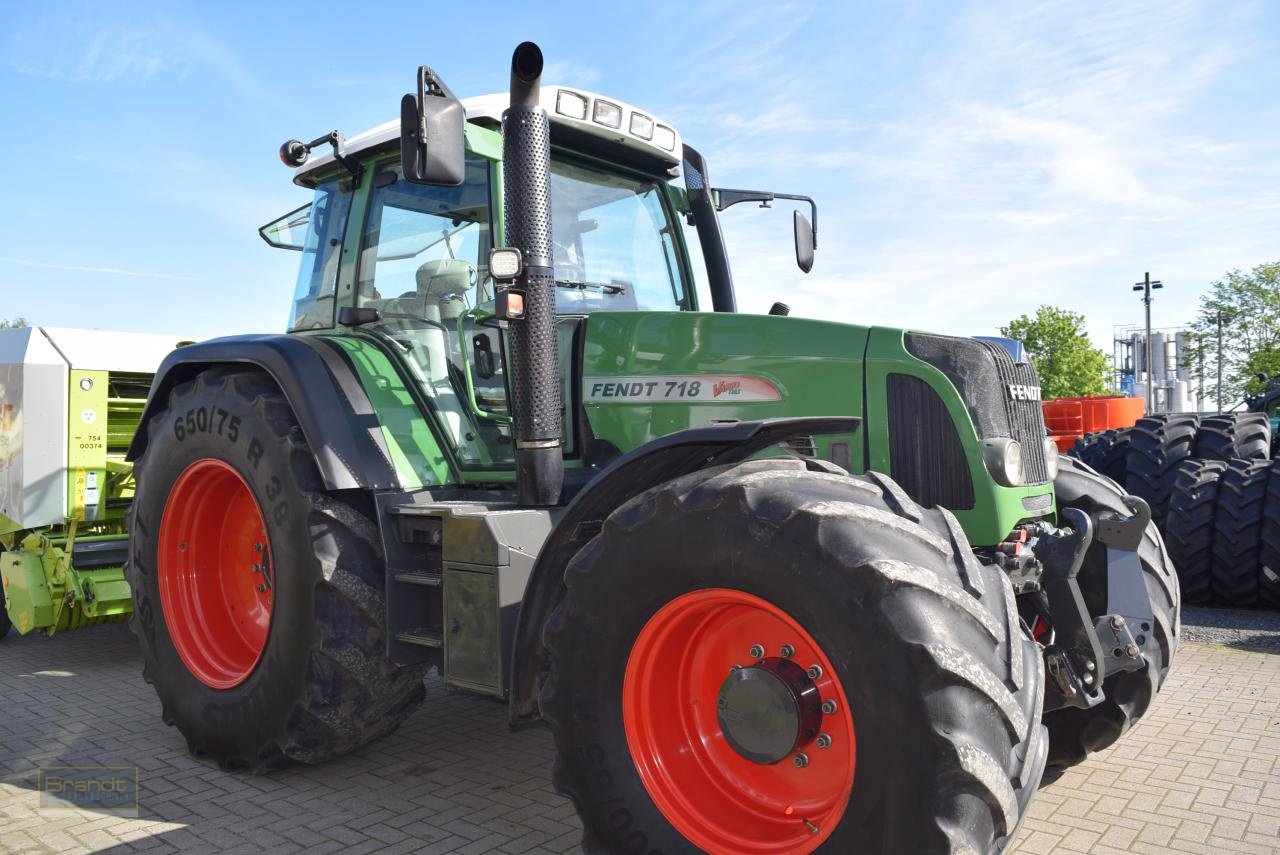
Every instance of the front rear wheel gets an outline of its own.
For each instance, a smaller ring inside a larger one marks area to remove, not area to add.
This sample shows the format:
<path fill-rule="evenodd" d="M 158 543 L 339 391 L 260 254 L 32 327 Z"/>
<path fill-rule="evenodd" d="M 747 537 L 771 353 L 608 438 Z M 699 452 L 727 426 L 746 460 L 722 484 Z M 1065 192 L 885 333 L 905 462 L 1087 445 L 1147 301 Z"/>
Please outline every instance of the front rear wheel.
<path fill-rule="evenodd" d="M 551 666 L 540 703 L 557 745 L 556 783 L 575 803 L 585 826 L 584 843 L 590 851 L 742 853 L 992 851 L 1011 838 L 1043 771 L 1047 739 L 1040 723 L 1044 673 L 1037 646 L 1021 629 L 1006 575 L 975 560 L 955 519 L 946 511 L 921 509 L 888 479 L 808 471 L 801 461 L 756 461 L 687 475 L 633 498 L 614 512 L 566 570 L 567 594 L 545 628 Z"/>
<path fill-rule="evenodd" d="M 144 677 L 157 689 L 165 722 L 178 726 L 194 754 L 211 756 L 226 768 L 266 769 L 294 760 L 313 764 L 353 749 L 395 729 L 425 696 L 422 668 L 398 668 L 386 660 L 381 543 L 375 523 L 355 505 L 327 493 L 291 409 L 271 379 L 255 371 L 214 369 L 174 388 L 164 409 L 150 420 L 147 450 L 136 467 L 138 492 L 130 511 L 130 556 L 125 569 L 134 595 L 133 627 L 144 653 Z"/>

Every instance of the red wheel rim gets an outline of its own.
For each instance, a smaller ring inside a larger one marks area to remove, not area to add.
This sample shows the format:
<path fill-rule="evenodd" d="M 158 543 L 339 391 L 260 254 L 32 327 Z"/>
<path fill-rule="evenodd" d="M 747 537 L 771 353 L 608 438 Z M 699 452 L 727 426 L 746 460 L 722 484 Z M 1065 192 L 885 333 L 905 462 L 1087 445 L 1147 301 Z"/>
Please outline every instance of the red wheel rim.
<path fill-rule="evenodd" d="M 712 853 L 807 853 L 825 841 L 842 817 L 850 795 L 855 770 L 856 742 L 853 719 L 842 687 L 826 654 L 798 622 L 782 609 L 753 595 L 730 589 L 706 589 L 680 595 L 654 614 L 640 633 L 629 656 L 623 686 L 623 720 L 630 752 L 646 789 L 667 820 L 692 843 Z M 802 739 L 795 749 L 807 759 L 807 766 L 796 766 L 795 753 L 773 764 L 758 763 L 741 755 L 724 735 L 717 712 L 718 693 L 735 666 L 753 666 L 752 647 L 762 644 L 766 657 L 779 657 L 784 644 L 794 648 L 788 660 L 806 669 L 816 665 L 821 674 L 813 683 L 830 710 L 821 716 L 821 730 L 831 741 L 824 749 L 816 739 Z"/>
<path fill-rule="evenodd" d="M 161 518 L 157 557 L 159 590 L 165 623 L 178 654 L 193 675 L 210 688 L 227 689 L 244 682 L 259 661 L 269 633 L 273 602 L 272 560 L 265 522 L 253 493 L 238 471 L 224 461 L 207 458 L 191 463 L 176 480 Z"/>

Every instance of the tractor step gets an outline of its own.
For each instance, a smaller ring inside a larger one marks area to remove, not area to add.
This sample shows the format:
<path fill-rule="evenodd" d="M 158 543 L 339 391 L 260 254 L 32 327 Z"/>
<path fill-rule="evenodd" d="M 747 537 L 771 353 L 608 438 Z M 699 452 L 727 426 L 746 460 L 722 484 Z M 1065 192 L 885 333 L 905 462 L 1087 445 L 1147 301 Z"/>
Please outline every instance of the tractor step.
<path fill-rule="evenodd" d="M 429 648 L 438 649 L 443 648 L 443 632 L 424 628 L 418 628 L 408 632 L 400 632 L 395 635 L 396 640 L 405 643 Z"/>
<path fill-rule="evenodd" d="M 388 659 L 399 665 L 425 664 L 432 667 L 443 668 L 443 634 L 437 630 L 443 626 L 443 585 L 442 522 L 438 509 L 431 513 L 416 513 L 422 506 L 384 506 L 380 508 L 386 566 L 387 647 Z"/>
<path fill-rule="evenodd" d="M 395 582 L 428 587 L 439 587 L 442 583 L 441 573 L 437 571 L 412 571 L 408 572 L 399 572 L 392 575 Z"/>

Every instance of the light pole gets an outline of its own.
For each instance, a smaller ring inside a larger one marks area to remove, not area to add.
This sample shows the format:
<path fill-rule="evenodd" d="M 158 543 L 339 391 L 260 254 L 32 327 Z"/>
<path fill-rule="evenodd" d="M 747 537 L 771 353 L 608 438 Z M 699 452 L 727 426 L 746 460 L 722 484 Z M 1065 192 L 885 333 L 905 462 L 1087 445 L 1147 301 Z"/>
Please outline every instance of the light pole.
<path fill-rule="evenodd" d="M 1133 291 L 1144 291 L 1143 301 L 1145 306 L 1146 336 L 1145 348 L 1146 354 L 1146 372 L 1147 376 L 1146 391 L 1146 414 L 1151 415 L 1154 409 L 1154 381 L 1151 318 L 1151 304 L 1152 300 L 1151 291 L 1164 287 L 1160 281 L 1151 281 L 1149 271 L 1144 274 L 1144 281 L 1134 284 Z"/>
<path fill-rule="evenodd" d="M 1222 411 L 1223 355 L 1223 314 L 1220 308 L 1217 313 L 1217 386 L 1216 395 L 1217 411 L 1220 415 Z"/>

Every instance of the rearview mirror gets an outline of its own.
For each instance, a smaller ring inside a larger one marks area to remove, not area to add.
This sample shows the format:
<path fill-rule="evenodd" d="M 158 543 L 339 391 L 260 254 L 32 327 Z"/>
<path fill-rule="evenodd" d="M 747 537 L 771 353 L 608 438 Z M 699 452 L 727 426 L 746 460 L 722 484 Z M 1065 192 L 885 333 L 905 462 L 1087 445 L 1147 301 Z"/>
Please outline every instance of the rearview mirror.
<path fill-rule="evenodd" d="M 460 102 L 430 68 L 422 66 L 418 68 L 416 93 L 407 94 L 402 98 L 400 139 L 403 176 L 410 183 L 444 186 L 459 186 L 465 178 L 465 112 Z"/>
<path fill-rule="evenodd" d="M 797 209 L 793 214 L 794 237 L 797 266 L 805 273 L 811 272 L 814 261 L 815 242 L 814 237 L 814 230 L 808 219 Z"/>

